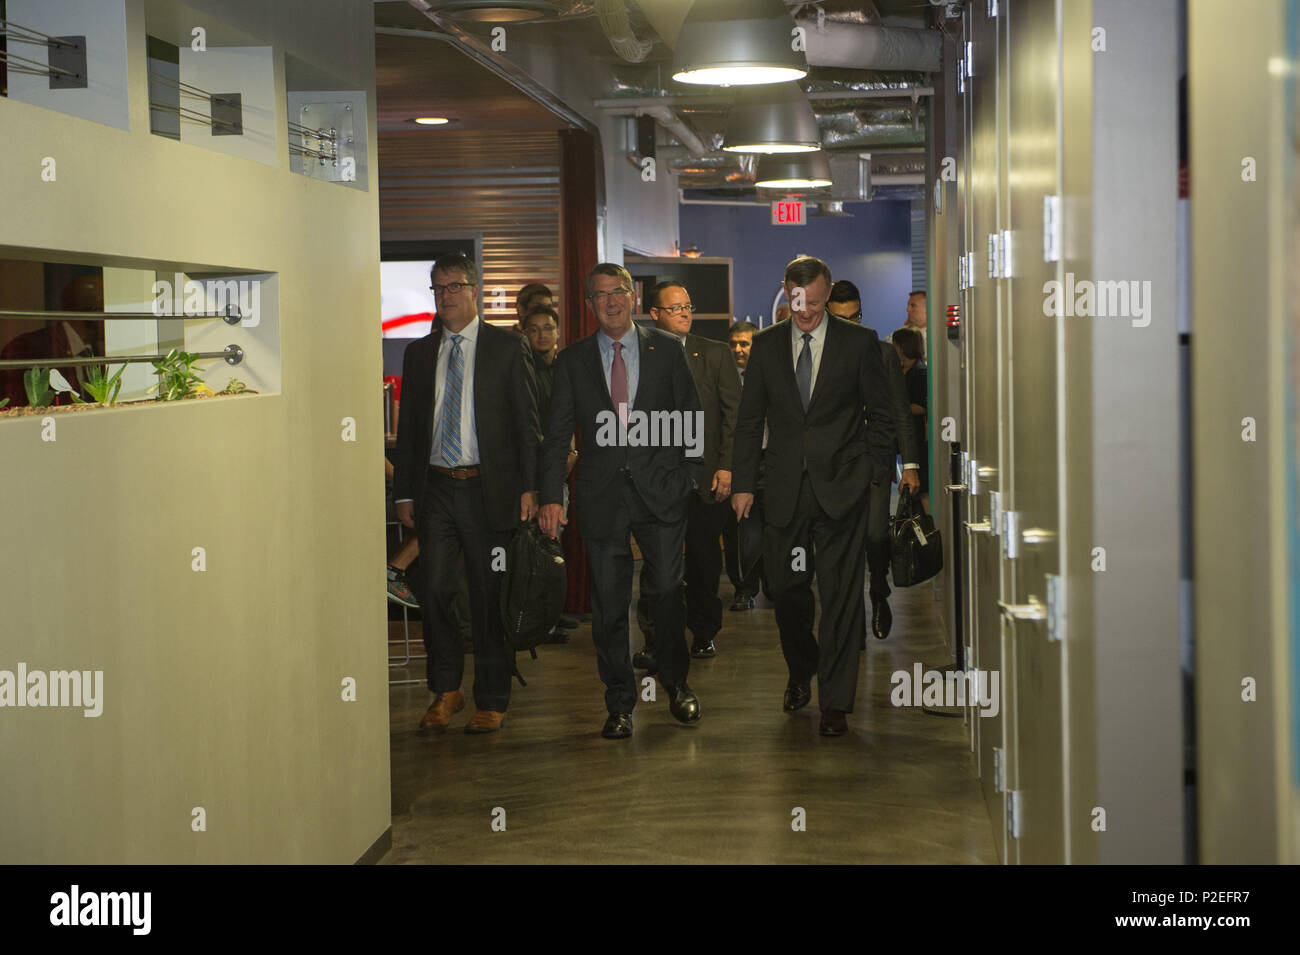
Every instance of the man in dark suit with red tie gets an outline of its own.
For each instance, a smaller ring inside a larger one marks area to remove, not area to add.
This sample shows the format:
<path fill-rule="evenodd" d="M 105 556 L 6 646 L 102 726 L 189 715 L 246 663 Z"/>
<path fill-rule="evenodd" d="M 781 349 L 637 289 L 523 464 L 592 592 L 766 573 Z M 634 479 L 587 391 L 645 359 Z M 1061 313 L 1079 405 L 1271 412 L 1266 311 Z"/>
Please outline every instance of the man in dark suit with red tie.
<path fill-rule="evenodd" d="M 819 259 L 801 256 L 786 266 L 785 291 L 791 302 L 792 318 L 753 336 L 736 432 L 733 468 L 733 507 L 739 519 L 747 516 L 754 500 L 760 456 L 765 470 L 763 562 L 790 677 L 782 706 L 791 713 L 811 701 L 811 676 L 817 675 L 822 735 L 837 736 L 847 732 L 846 714 L 854 710 L 860 646 L 866 620 L 863 597 L 869 488 L 872 480 L 889 480 L 882 459 L 871 450 L 886 441 L 891 407 L 878 336 L 869 328 L 827 315 L 832 282 L 829 267 Z M 818 639 L 812 634 L 814 572 L 822 605 Z M 767 446 L 763 448 L 764 425 L 770 430 Z"/>
<path fill-rule="evenodd" d="M 507 651 L 499 606 L 503 573 L 500 560 L 519 522 L 530 520 L 537 512 L 537 451 L 540 435 L 535 388 L 525 340 L 518 334 L 486 324 L 477 315 L 478 264 L 461 253 L 440 257 L 433 265 L 430 285 L 437 301 L 437 320 L 430 335 L 409 345 L 403 359 L 403 405 L 395 451 L 394 500 L 401 523 L 418 529 L 421 561 L 426 570 L 423 598 L 429 688 L 435 698 L 420 725 L 424 730 L 445 731 L 453 713 L 463 708 L 464 651 L 450 605 L 462 586 L 458 568 L 463 555 L 474 645 L 476 712 L 464 729 L 469 735 L 496 732 L 505 720 L 514 666 Z"/>
<path fill-rule="evenodd" d="M 701 484 L 703 453 L 703 425 L 700 401 L 680 341 L 656 329 L 638 328 L 633 321 L 634 287 L 630 274 L 621 266 L 601 263 L 588 275 L 586 293 L 600 330 L 567 347 L 557 355 L 550 417 L 541 451 L 541 529 L 557 537 L 564 519 L 561 501 L 571 437 L 579 430 L 583 435 L 574 490 L 578 525 L 587 547 L 592 582 L 593 634 L 608 716 L 600 734 L 609 740 L 630 737 L 638 689 L 631 661 L 628 624 L 633 568 L 630 535 L 636 536 L 652 592 L 651 614 L 655 624 L 660 681 L 667 695 L 671 714 L 680 722 L 693 723 L 701 717 L 700 702 L 686 682 L 690 660 L 684 638 L 683 545 L 689 501 Z"/>

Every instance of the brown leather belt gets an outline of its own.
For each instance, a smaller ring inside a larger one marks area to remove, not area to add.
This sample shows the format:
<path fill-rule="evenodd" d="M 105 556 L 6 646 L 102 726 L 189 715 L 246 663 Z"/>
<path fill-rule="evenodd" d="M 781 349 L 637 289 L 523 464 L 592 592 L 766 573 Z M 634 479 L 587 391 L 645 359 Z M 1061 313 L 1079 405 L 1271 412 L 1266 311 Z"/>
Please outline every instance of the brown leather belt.
<path fill-rule="evenodd" d="M 460 480 L 472 478 L 479 476 L 480 471 L 478 466 L 449 468 L 434 465 L 430 465 L 431 470 L 445 476 Z"/>

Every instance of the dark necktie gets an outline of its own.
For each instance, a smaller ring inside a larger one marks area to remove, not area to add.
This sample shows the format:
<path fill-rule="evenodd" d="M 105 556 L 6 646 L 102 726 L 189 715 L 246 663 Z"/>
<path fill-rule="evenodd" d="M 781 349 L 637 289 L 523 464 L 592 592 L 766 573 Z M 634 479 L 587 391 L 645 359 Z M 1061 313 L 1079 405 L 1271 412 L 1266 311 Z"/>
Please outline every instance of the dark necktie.
<path fill-rule="evenodd" d="M 610 389 L 613 402 L 623 424 L 627 424 L 628 382 L 627 368 L 621 353 L 623 346 L 621 342 L 613 342 L 614 354 L 611 370 L 611 380 Z"/>
<path fill-rule="evenodd" d="M 812 378 L 811 334 L 805 332 L 802 336 L 803 348 L 798 357 L 795 374 L 803 410 L 807 412 L 810 401 Z"/>

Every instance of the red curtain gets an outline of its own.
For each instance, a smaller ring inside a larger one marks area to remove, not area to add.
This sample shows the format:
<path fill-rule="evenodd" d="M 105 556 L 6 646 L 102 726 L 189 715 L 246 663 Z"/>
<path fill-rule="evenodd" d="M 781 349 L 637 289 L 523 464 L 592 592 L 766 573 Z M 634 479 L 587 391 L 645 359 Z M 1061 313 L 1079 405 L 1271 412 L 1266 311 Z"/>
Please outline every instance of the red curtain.
<path fill-rule="evenodd" d="M 597 163 L 600 159 L 595 138 L 583 129 L 560 130 L 560 219 L 562 284 L 561 293 L 562 329 L 561 344 L 568 345 L 595 331 L 597 326 L 594 316 L 585 306 L 584 280 L 597 262 Z M 589 565 L 576 520 L 576 486 L 570 480 L 570 522 L 561 539 L 568 568 L 568 589 L 565 611 L 571 614 L 590 613 Z M 579 434 L 578 445 L 580 451 L 582 438 Z"/>

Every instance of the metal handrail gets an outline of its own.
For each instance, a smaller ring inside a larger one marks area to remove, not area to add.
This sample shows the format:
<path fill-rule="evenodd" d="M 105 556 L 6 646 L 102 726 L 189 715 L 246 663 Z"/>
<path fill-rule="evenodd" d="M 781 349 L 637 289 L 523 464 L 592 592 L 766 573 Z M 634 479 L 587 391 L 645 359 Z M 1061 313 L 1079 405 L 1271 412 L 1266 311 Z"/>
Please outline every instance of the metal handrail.
<path fill-rule="evenodd" d="M 52 66 L 6 51 L 0 51 L 0 59 L 7 63 L 15 60 L 24 68 L 11 70 L 15 72 L 22 72 L 28 75 L 39 75 L 52 76 L 57 73 L 64 74 L 71 77 L 79 78 L 81 74 L 58 67 Z"/>
<path fill-rule="evenodd" d="M 227 305 L 224 312 L 206 312 L 190 314 L 159 314 L 151 312 L 98 312 L 43 310 L 0 310 L 0 319 L 43 318 L 50 321 L 59 320 L 85 320 L 90 321 L 133 320 L 209 319 L 220 318 L 232 326 L 242 320 L 242 312 L 237 304 Z"/>
<path fill-rule="evenodd" d="M 33 45 L 54 46 L 69 46 L 74 45 L 29 27 L 24 26 L 0 17 L 0 36 L 10 37 L 16 42 L 25 42 Z M 11 30 L 19 30 L 29 34 L 33 34 L 44 39 L 39 41 L 30 39 L 29 37 L 13 34 Z"/>
<path fill-rule="evenodd" d="M 0 370 L 13 369 L 79 367 L 160 361 L 168 358 L 168 354 L 157 355 L 72 357 L 59 359 L 0 360 Z M 231 366 L 240 364 L 244 356 L 243 350 L 238 345 L 230 344 L 222 351 L 197 353 L 194 357 L 198 359 L 207 359 L 222 358 Z"/>

